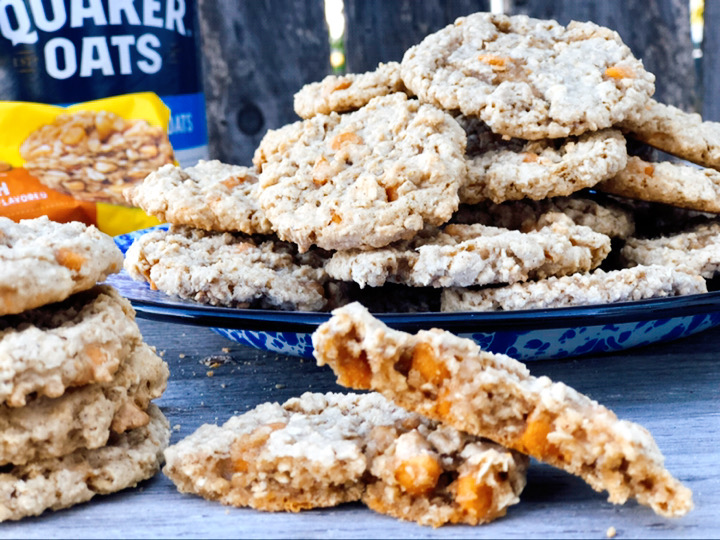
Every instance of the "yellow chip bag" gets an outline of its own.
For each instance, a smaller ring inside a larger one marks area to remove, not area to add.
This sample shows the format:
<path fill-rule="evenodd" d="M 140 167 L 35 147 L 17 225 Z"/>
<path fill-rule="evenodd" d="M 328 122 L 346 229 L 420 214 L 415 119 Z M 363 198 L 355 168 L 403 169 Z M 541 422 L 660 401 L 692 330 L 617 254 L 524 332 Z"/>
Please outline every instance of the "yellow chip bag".
<path fill-rule="evenodd" d="M 152 92 L 142 92 L 89 101 L 65 107 L 29 102 L 0 102 L 0 214 L 16 220 L 38 217 L 44 215 L 55 221 L 79 221 L 95 225 L 109 235 L 117 235 L 158 224 L 158 220 L 127 204 L 122 194 L 124 189 L 142 180 L 149 174 L 163 165 L 176 162 L 167 132 L 170 111 L 160 98 Z"/>

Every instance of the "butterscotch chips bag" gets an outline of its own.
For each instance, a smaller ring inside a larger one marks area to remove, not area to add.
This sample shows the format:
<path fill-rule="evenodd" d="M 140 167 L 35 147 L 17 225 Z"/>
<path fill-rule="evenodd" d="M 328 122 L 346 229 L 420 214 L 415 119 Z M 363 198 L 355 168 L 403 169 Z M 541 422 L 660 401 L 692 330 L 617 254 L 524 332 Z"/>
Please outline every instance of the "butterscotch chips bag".
<path fill-rule="evenodd" d="M 0 214 L 16 220 L 46 215 L 56 221 L 76 220 L 95 225 L 108 234 L 115 235 L 154 225 L 159 222 L 137 208 L 129 208 L 122 195 L 123 189 L 142 180 L 151 172 L 164 165 L 175 161 L 173 150 L 168 138 L 167 129 L 170 114 L 168 109 L 155 93 L 146 92 L 118 96 L 62 107 L 30 102 L 0 102 Z"/>

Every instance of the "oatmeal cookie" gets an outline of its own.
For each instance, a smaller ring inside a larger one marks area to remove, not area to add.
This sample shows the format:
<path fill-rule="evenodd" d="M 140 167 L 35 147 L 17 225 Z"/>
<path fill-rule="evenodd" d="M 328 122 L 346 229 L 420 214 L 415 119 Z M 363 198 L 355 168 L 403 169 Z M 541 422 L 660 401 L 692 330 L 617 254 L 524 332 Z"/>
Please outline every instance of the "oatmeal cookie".
<path fill-rule="evenodd" d="M 375 71 L 363 73 L 353 73 L 342 75 L 329 75 L 319 82 L 313 82 L 302 87 L 294 96 L 294 109 L 298 116 L 304 119 L 310 118 L 318 114 L 343 113 L 356 110 L 367 104 L 372 98 L 405 91 L 404 85 L 400 76 L 400 64 L 397 62 L 379 63 Z"/>
<path fill-rule="evenodd" d="M 0 316 L 19 313 L 25 310 L 60 301 L 77 292 L 88 289 L 122 268 L 123 256 L 111 237 L 93 227 L 78 222 L 58 223 L 43 217 L 15 222 L 5 217 L 0 217 Z"/>
<path fill-rule="evenodd" d="M 483 352 L 473 340 L 460 338 L 440 329 L 422 330 L 414 335 L 391 329 L 370 315 L 362 305 L 355 303 L 335 310 L 330 320 L 320 326 L 312 335 L 318 365 L 329 365 L 337 375 L 339 384 L 356 389 L 374 389 L 402 407 L 445 423 L 465 432 L 488 438 L 506 447 L 519 451 L 581 477 L 595 490 L 608 492 L 610 503 L 624 503 L 631 497 L 663 516 L 682 516 L 692 509 L 692 492 L 671 475 L 663 465 L 664 459 L 650 433 L 638 424 L 619 419 L 612 411 L 562 383 L 531 375 L 525 365 L 505 355 Z"/>
<path fill-rule="evenodd" d="M 320 115 L 267 132 L 252 159 L 260 171 L 260 204 L 281 240 L 296 242 L 302 252 L 314 244 L 323 249 L 365 249 L 381 247 L 397 240 L 411 238 L 427 224 L 438 225 L 447 222 L 458 206 L 458 189 L 467 172 L 464 155 L 466 138 L 464 131 L 450 115 L 430 105 L 423 105 L 399 93 L 373 99 L 359 110 L 345 114 Z"/>
<path fill-rule="evenodd" d="M 227 505 L 247 506 L 266 511 L 296 511 L 361 500 L 380 512 L 434 526 L 449 522 L 477 523 L 491 520 L 505 513 L 507 507 L 517 502 L 525 483 L 526 459 L 492 443 L 462 433 L 401 409 L 378 394 L 307 393 L 281 404 L 265 403 L 242 415 L 233 417 L 221 426 L 204 424 L 196 432 L 165 451 L 166 463 L 163 471 L 183 493 L 194 493 Z"/>
<path fill-rule="evenodd" d="M 0 404 L 0 465 L 9 464 L 21 465 L 28 462 L 65 455 L 79 448 L 96 448 L 105 445 L 110 435 L 146 425 L 149 419 L 146 410 L 151 400 L 163 394 L 168 377 L 168 366 L 144 343 L 135 347 L 128 358 L 123 360 L 112 381 L 104 383 L 97 383 L 69 389 L 59 398 L 39 397 L 22 407 L 12 408 Z"/>
<path fill-rule="evenodd" d="M 217 160 L 208 161 L 200 160 L 195 166 L 184 168 L 168 164 L 149 174 L 143 181 L 123 191 L 127 202 L 164 221 L 177 225 L 185 225 L 207 230 L 238 232 L 249 234 L 271 234 L 271 227 L 259 206 L 257 199 L 258 180 L 257 171 L 253 168 L 222 163 Z"/>
<path fill-rule="evenodd" d="M 569 195 L 582 189 L 591 187 L 603 180 L 610 178 L 625 168 L 627 161 L 626 142 L 620 131 L 608 129 L 584 134 L 578 137 L 558 139 L 546 139 L 527 142 L 520 150 L 510 149 L 491 150 L 468 157 L 468 180 L 459 190 L 461 203 L 472 204 L 488 200 L 496 203 L 527 198 L 533 200 Z"/>
<path fill-rule="evenodd" d="M 714 277 L 720 270 L 720 223 L 714 222 L 700 224 L 668 236 L 647 239 L 639 238 L 629 238 L 620 253 L 627 265 L 662 265 L 672 267 L 692 274 L 699 275 L 709 279 Z"/>
<path fill-rule="evenodd" d="M 488 201 L 474 205 L 461 205 L 450 223 L 467 224 L 478 224 L 498 227 L 525 232 L 536 230 L 548 213 L 563 213 L 578 225 L 586 226 L 597 232 L 613 238 L 623 239 L 633 235 L 635 228 L 634 212 L 612 201 L 599 202 L 595 200 L 579 196 L 555 197 L 536 201 L 527 199 L 496 204 Z"/>
<path fill-rule="evenodd" d="M 409 413 L 393 405 L 377 394 L 369 395 L 320 394 L 306 393 L 283 404 L 265 403 L 242 415 L 233 417 L 221 426 L 207 424 L 200 427 L 196 432 L 165 451 L 166 464 L 163 470 L 181 492 L 192 493 L 229 505 L 246 506 L 269 511 L 298 511 L 309 508 L 333 506 L 345 502 L 359 500 L 364 487 L 363 478 L 367 465 L 363 449 L 370 430 L 376 425 L 389 425 L 410 417 Z"/>
<path fill-rule="evenodd" d="M 167 135 L 163 128 L 150 125 L 147 121 L 139 119 L 126 120 L 108 111 L 81 111 L 70 114 L 61 114 L 50 124 L 42 126 L 27 137 L 20 147 L 20 153 L 25 162 L 25 168 L 47 186 L 60 192 L 68 194 L 79 200 L 126 204 L 122 192 L 127 186 L 141 181 L 150 173 L 163 165 L 174 162 L 174 154 Z"/>
<path fill-rule="evenodd" d="M 587 227 L 575 225 L 568 217 L 559 214 L 553 216 L 554 221 L 537 230 L 526 233 L 482 225 L 465 225 L 451 224 L 431 236 L 419 236 L 410 241 L 379 249 L 366 251 L 353 250 L 336 252 L 324 265 L 329 277 L 375 287 L 391 282 L 413 286 L 458 287 L 515 282 L 587 271 L 596 268 L 610 252 L 610 238 Z"/>
<path fill-rule="evenodd" d="M 458 288 L 443 289 L 441 300 L 441 311 L 498 311 L 557 308 L 579 305 L 602 304 L 631 301 L 652 298 L 696 294 L 708 292 L 706 282 L 701 276 L 693 275 L 664 266 L 663 265 L 640 266 L 607 272 L 598 269 L 589 274 L 575 274 L 558 278 L 553 277 L 531 282 L 517 283 L 510 286 L 475 290 Z"/>
<path fill-rule="evenodd" d="M 29 396 L 46 396 L 52 398 L 61 396 L 67 388 L 100 382 L 106 383 L 111 381 L 121 362 L 143 338 L 135 321 L 135 313 L 129 301 L 122 297 L 111 286 L 98 286 L 88 291 L 78 293 L 64 301 L 0 319 L 0 403 L 12 407 L 24 407 Z"/>
<path fill-rule="evenodd" d="M 89 500 L 98 494 L 108 494 L 132 487 L 153 476 L 159 471 L 162 461 L 162 453 L 169 441 L 170 435 L 169 423 L 160 410 L 152 403 L 148 409 L 150 419 L 147 425 L 110 438 L 107 445 L 93 449 L 79 449 L 61 457 L 35 461 L 0 472 L 0 522 L 38 515 L 49 509 L 56 510 L 69 507 Z"/>
<path fill-rule="evenodd" d="M 698 168 L 693 166 L 670 162 L 648 162 L 636 156 L 629 156 L 626 168 L 613 177 L 596 184 L 595 190 L 639 200 L 662 203 L 703 212 L 720 213 L 720 171 L 709 168 Z"/>
<path fill-rule="evenodd" d="M 676 107 L 664 104 L 652 99 L 635 113 L 620 123 L 619 127 L 628 132 L 635 138 L 660 150 L 703 166 L 720 170 L 720 123 L 703 120 L 699 114 L 686 112 Z"/>
<path fill-rule="evenodd" d="M 132 279 L 148 282 L 151 287 L 172 295 L 214 305 L 233 307 L 251 307 L 313 311 L 323 310 L 327 302 L 323 286 L 327 278 L 320 259 L 313 261 L 314 251 L 301 255 L 293 244 L 270 239 L 254 238 L 229 233 L 209 232 L 182 226 L 174 226 L 167 230 L 156 230 L 143 235 L 133 243 L 126 253 L 125 267 Z"/>
<path fill-rule="evenodd" d="M 479 116 L 495 133 L 531 140 L 572 136 L 613 126 L 644 105 L 654 91 L 654 76 L 645 70 L 641 61 L 635 58 L 616 32 L 589 22 L 571 22 L 566 28 L 554 21 L 533 19 L 523 15 L 510 16 L 485 13 L 477 13 L 457 19 L 454 23 L 426 37 L 422 42 L 407 50 L 401 62 L 401 75 L 406 86 L 424 102 L 432 103 L 446 110 L 459 110 L 466 116 Z"/>

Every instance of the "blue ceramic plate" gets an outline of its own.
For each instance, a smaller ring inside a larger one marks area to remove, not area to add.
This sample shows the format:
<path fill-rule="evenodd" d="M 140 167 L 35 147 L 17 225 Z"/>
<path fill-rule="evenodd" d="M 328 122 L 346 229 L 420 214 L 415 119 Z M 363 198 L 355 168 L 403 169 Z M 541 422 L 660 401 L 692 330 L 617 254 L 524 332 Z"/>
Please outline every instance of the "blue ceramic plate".
<path fill-rule="evenodd" d="M 486 350 L 507 354 L 522 361 L 569 357 L 615 351 L 689 336 L 720 324 L 720 291 L 702 294 L 610 304 L 551 309 L 498 312 L 478 312 L 386 314 L 375 314 L 390 327 L 413 333 L 421 329 L 442 328 L 475 341 Z M 312 358 L 311 334 L 317 326 L 329 318 L 329 313 L 225 308 L 211 306 L 169 296 L 159 291 L 151 290 L 147 283 L 135 282 L 124 271 L 108 278 L 107 282 L 117 288 L 133 305 L 139 316 L 150 319 L 210 327 L 219 334 L 229 339 L 252 347 L 295 356 Z M 145 230 L 117 237 L 116 242 L 123 251 Z"/>

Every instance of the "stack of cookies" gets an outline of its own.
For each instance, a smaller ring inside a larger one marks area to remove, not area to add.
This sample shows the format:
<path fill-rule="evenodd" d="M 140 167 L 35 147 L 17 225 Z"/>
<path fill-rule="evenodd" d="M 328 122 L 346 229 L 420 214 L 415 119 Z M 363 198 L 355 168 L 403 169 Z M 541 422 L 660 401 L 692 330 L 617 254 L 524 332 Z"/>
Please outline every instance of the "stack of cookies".
<path fill-rule="evenodd" d="M 553 21 L 479 13 L 461 18 L 408 50 L 400 63 L 381 64 L 374 72 L 330 77 L 302 88 L 295 96 L 295 109 L 302 120 L 268 132 L 256 149 L 251 167 L 203 161 L 185 170 L 167 164 L 124 193 L 127 201 L 172 224 L 169 230 L 146 234 L 128 251 L 125 266 L 131 276 L 167 293 L 215 305 L 320 311 L 360 300 L 374 311 L 498 310 L 555 307 L 707 292 L 706 278 L 715 273 L 717 237 L 713 213 L 720 212 L 720 161 L 720 126 L 652 100 L 655 79 L 613 31 L 591 23 L 571 22 L 566 28 Z M 642 142 L 699 164 L 651 163 L 628 152 Z M 673 230 L 657 231 L 653 221 L 668 204 L 678 211 Z M 681 234 L 680 238 L 652 239 L 640 235 L 635 216 L 641 216 L 650 235 Z M 697 217 L 702 223 L 692 230 L 681 229 Z M 670 245 L 684 256 L 667 253 Z"/>
<path fill-rule="evenodd" d="M 154 475 L 159 470 L 163 451 L 169 440 L 169 424 L 159 409 L 150 401 L 162 395 L 168 378 L 168 367 L 142 339 L 132 306 L 111 287 L 97 283 L 122 268 L 122 255 L 111 237 L 78 222 L 58 223 L 43 217 L 17 222 L 0 217 L 0 421 L 0 521 L 18 519 L 66 507 L 91 499 L 94 495 L 120 491 Z"/>
<path fill-rule="evenodd" d="M 530 456 L 583 478 L 595 491 L 607 491 L 609 501 L 620 505 L 633 498 L 665 517 L 679 517 L 693 509 L 692 493 L 664 468 L 663 457 L 651 435 L 641 426 L 618 418 L 613 412 L 564 384 L 531 376 L 524 365 L 504 355 L 485 353 L 472 341 L 438 329 L 410 334 L 389 328 L 356 302 L 335 310 L 331 318 L 312 335 L 318 365 L 330 365 L 342 386 L 375 392 L 359 394 L 304 394 L 283 404 L 264 403 L 248 413 L 230 418 L 223 426 L 204 424 L 195 433 L 167 449 L 164 471 L 181 492 L 194 494 L 229 505 L 246 506 L 265 511 L 296 511 L 360 500 L 376 512 L 435 527 L 448 523 L 481 524 L 505 515 L 508 508 L 520 501 Z"/>

